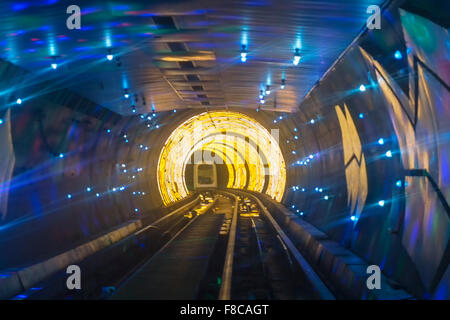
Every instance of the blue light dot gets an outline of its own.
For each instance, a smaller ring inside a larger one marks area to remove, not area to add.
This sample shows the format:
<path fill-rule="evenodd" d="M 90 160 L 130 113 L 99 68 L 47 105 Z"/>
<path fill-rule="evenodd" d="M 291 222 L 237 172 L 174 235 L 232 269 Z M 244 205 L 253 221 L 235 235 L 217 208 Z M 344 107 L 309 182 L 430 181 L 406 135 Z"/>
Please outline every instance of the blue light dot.
<path fill-rule="evenodd" d="M 313 120 L 312 118 L 310 121 L 311 124 L 314 124 L 315 122 L 314 118 Z"/>
<path fill-rule="evenodd" d="M 22 99 L 20 98 L 19 97 L 16 101 L 16 103 L 20 105 L 21 103 L 22 105 Z"/>
<path fill-rule="evenodd" d="M 67 194 L 67 198 L 70 199 L 72 198 L 72 195 L 71 194 Z"/>
<path fill-rule="evenodd" d="M 298 140 L 298 136 L 294 136 L 294 139 L 297 140 Z"/>
<path fill-rule="evenodd" d="M 382 207 L 385 205 L 385 201 L 384 200 L 380 200 L 378 203 L 379 206 Z"/>
<path fill-rule="evenodd" d="M 295 149 L 294 151 L 293 149 L 292 154 L 294 154 L 295 156 L 296 152 Z"/>
<path fill-rule="evenodd" d="M 359 118 L 362 119 L 364 118 L 364 114 L 363 113 L 359 113 Z"/>
<path fill-rule="evenodd" d="M 135 208 L 134 211 L 137 212 L 140 210 L 137 208 Z"/>
<path fill-rule="evenodd" d="M 384 145 L 384 140 L 385 139 L 381 138 L 378 140 L 378 144 L 383 145 Z"/>
<path fill-rule="evenodd" d="M 64 154 L 62 153 L 61 152 L 58 156 L 60 157 L 58 158 L 64 158 Z"/>
<path fill-rule="evenodd" d="M 391 158 L 392 157 L 392 153 L 389 149 L 386 153 L 386 157 Z"/>
<path fill-rule="evenodd" d="M 366 89 L 365 85 L 361 84 L 359 88 L 360 91 L 362 92 L 366 91 Z"/>
<path fill-rule="evenodd" d="M 107 129 L 107 133 L 111 133 L 111 130 L 109 129 Z"/>
<path fill-rule="evenodd" d="M 355 220 L 357 219 L 355 215 L 353 215 L 349 218 L 353 221 L 357 221 Z"/>
<path fill-rule="evenodd" d="M 172 111 L 175 113 L 178 111 L 175 109 Z"/>
<path fill-rule="evenodd" d="M 96 197 L 100 197 L 100 194 L 98 193 L 96 193 Z"/>
<path fill-rule="evenodd" d="M 402 180 L 397 180 L 396 182 L 396 186 L 400 188 L 402 185 Z"/>
<path fill-rule="evenodd" d="M 395 59 L 399 60 L 403 58 L 401 57 L 403 57 L 401 52 L 398 50 L 394 53 L 394 55 Z"/>
<path fill-rule="evenodd" d="M 3 124 L 3 119 L 0 119 L 0 125 Z"/>
<path fill-rule="evenodd" d="M 91 187 L 87 187 L 86 190 L 87 192 L 91 192 L 92 191 Z"/>
<path fill-rule="evenodd" d="M 325 195 L 324 198 L 324 200 L 328 200 L 329 199 L 328 195 Z"/>

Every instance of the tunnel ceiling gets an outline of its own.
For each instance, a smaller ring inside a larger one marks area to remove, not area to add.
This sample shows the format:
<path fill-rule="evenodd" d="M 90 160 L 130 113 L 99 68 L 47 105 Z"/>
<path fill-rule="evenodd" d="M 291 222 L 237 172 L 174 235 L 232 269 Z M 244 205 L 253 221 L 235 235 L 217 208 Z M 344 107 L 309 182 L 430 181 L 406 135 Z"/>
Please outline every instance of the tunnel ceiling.
<path fill-rule="evenodd" d="M 205 112 L 190 118 L 179 125 L 166 140 L 159 157 L 157 173 L 158 188 L 165 205 L 186 197 L 188 193 L 184 175 L 187 164 L 196 164 L 207 163 L 226 164 L 229 178 L 227 187 L 263 192 L 280 202 L 284 193 L 286 181 L 286 165 L 278 142 L 279 134 L 279 129 L 269 131 L 254 119 L 242 113 L 226 111 L 215 111 L 213 112 Z"/>
<path fill-rule="evenodd" d="M 297 107 L 304 96 L 365 26 L 368 6 L 384 2 L 355 0 L 333 1 L 158 1 L 102 1 L 84 0 L 75 2 L 81 9 L 81 30 L 69 30 L 66 26 L 66 8 L 73 3 L 65 1 L 48 0 L 44 1 L 2 1 L 0 5 L 1 26 L 0 31 L 0 57 L 35 73 L 37 81 L 53 79 L 54 88 L 68 87 L 98 104 L 122 114 L 130 114 L 134 104 L 138 113 L 186 108 L 242 107 L 289 111 Z M 259 94 L 269 83 L 272 93 L 265 100 L 264 106 L 260 104 Z M 302 59 L 296 67 L 293 63 L 296 48 Z M 247 62 L 241 62 L 242 45 L 246 46 Z M 33 94 L 25 92 L 28 83 L 24 82 L 21 94 Z M 109 49 L 114 58 L 110 61 L 106 58 Z M 287 82 L 284 91 L 280 87 L 283 78 Z M 130 98 L 124 99 L 124 89 L 128 90 Z M 51 63 L 57 64 L 56 70 L 51 67 Z"/>

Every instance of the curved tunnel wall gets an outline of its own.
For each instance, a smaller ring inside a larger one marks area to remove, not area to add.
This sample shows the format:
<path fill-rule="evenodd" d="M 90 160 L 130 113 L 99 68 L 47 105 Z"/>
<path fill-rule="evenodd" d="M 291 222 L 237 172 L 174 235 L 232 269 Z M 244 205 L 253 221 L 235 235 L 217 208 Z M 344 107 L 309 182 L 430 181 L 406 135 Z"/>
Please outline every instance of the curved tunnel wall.
<path fill-rule="evenodd" d="M 450 224 L 448 171 L 450 146 L 447 138 L 450 127 L 450 105 L 448 69 L 448 49 L 442 46 L 449 41 L 448 30 L 423 17 L 395 7 L 384 13 L 382 23 L 386 29 L 368 32 L 348 50 L 301 104 L 298 119 L 309 137 L 305 141 L 307 153 L 316 155 L 315 160 L 296 169 L 299 184 L 291 188 L 285 202 L 295 212 L 303 214 L 304 218 L 370 262 L 379 265 L 383 272 L 420 297 L 449 298 L 449 252 Z M 389 21 L 399 21 L 395 25 Z"/>

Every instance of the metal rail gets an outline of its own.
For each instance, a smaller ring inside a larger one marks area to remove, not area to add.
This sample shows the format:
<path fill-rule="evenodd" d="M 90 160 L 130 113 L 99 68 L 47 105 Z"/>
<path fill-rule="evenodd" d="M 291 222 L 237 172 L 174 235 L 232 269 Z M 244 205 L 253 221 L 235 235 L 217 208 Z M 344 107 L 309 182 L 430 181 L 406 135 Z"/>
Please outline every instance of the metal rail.
<path fill-rule="evenodd" d="M 124 287 L 131 279 L 148 265 L 152 261 L 164 251 L 171 243 L 191 225 L 199 217 L 196 215 L 185 225 L 168 241 L 155 253 L 143 264 L 138 268 L 133 271 L 131 276 L 130 276 L 118 286 L 118 290 Z M 205 212 L 208 212 L 215 204 L 218 199 L 213 199 L 215 200 L 206 207 Z M 163 217 L 163 219 L 185 208 L 193 202 L 190 203 L 176 210 L 170 214 Z M 199 200 L 198 199 L 194 200 L 195 201 Z M 158 222 L 162 220 L 160 219 Z"/>
<path fill-rule="evenodd" d="M 230 193 L 226 193 L 235 197 L 235 203 L 233 213 L 232 221 L 229 234 L 226 254 L 223 272 L 222 275 L 222 284 L 219 293 L 219 300 L 230 300 L 231 296 L 231 291 L 232 273 L 234 257 L 234 251 L 236 238 L 237 218 L 238 206 L 239 202 L 237 196 Z"/>

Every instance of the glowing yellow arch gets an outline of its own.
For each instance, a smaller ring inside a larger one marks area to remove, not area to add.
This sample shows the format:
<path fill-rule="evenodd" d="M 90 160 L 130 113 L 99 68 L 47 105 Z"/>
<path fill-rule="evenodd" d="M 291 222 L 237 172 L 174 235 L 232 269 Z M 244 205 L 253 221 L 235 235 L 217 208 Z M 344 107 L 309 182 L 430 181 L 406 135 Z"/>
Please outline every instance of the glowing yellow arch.
<path fill-rule="evenodd" d="M 249 174 L 248 190 L 262 192 L 265 185 L 267 185 L 265 193 L 280 202 L 284 193 L 286 178 L 286 171 L 285 164 L 276 136 L 271 135 L 267 129 L 253 119 L 243 113 L 224 111 L 216 111 L 214 112 L 205 112 L 192 117 L 181 124 L 174 130 L 167 140 L 161 151 L 158 163 L 157 174 L 158 187 L 163 201 L 165 205 L 186 197 L 188 193 L 184 177 L 185 168 L 191 159 L 192 155 L 196 150 L 214 152 L 219 159 L 223 160 L 229 171 L 233 168 L 238 171 L 229 174 L 230 179 L 227 185 L 244 189 L 246 180 L 246 174 Z"/>

